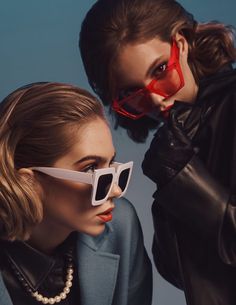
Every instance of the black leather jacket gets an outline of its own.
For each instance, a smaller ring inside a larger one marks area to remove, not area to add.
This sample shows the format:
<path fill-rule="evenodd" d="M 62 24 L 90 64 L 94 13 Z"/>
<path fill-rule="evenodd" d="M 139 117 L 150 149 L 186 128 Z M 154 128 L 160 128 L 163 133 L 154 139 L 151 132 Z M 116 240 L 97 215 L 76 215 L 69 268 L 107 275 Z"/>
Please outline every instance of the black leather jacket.
<path fill-rule="evenodd" d="M 66 240 L 56 249 L 54 254 L 49 256 L 37 250 L 26 243 L 18 241 L 11 242 L 9 241 L 0 241 L 0 247 L 1 251 L 0 256 L 0 268 L 4 281 L 14 305 L 41 305 L 42 303 L 33 298 L 26 289 L 25 284 L 34 291 L 38 291 L 43 295 L 47 297 L 53 297 L 62 292 L 65 285 L 65 279 L 66 269 L 65 261 L 66 257 L 70 257 L 74 262 L 74 276 L 72 288 L 66 299 L 61 300 L 60 305 L 80 305 L 77 269 L 73 257 L 77 254 L 73 254 L 68 253 L 69 248 L 75 245 L 75 234 L 71 234 L 71 236 Z M 19 277 L 24 280 L 20 282 Z M 14 273 L 12 266 L 14 266 Z M 17 271 L 18 277 L 16 274 Z"/>
<path fill-rule="evenodd" d="M 236 299 L 236 70 L 230 69 L 201 81 L 197 99 L 192 107 L 186 106 L 186 110 L 180 116 L 178 120 L 183 122 L 185 131 L 199 151 L 181 171 L 162 189 L 154 194 L 155 199 L 152 210 L 155 229 L 153 248 L 154 258 L 157 268 L 163 277 L 177 287 L 185 291 L 187 305 L 236 305 Z"/>

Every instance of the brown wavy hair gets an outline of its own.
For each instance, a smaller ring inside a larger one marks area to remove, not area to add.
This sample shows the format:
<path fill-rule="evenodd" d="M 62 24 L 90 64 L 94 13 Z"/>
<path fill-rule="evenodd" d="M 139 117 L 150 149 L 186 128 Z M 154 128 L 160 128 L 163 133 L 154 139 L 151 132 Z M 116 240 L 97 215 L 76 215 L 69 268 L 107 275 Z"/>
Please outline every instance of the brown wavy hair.
<path fill-rule="evenodd" d="M 19 174 L 18 170 L 21 168 L 27 168 L 33 166 L 52 166 L 57 159 L 65 154 L 72 147 L 74 139 L 73 135 L 81 126 L 97 117 L 105 120 L 102 105 L 90 94 L 86 91 L 77 87 L 71 85 L 59 83 L 34 83 L 21 88 L 10 94 L 0 105 L 0 153 L 1 157 L 0 162 L 0 238 L 10 240 L 18 239 L 23 240 L 28 238 L 32 228 L 42 220 L 43 216 L 43 210 L 42 203 L 35 190 L 32 180 L 24 179 Z"/>
<path fill-rule="evenodd" d="M 226 64 L 234 62 L 236 58 L 236 50 L 234 46 L 234 31 L 232 27 L 224 25 L 218 22 L 213 22 L 201 24 L 196 22 L 192 14 L 186 11 L 179 3 L 174 0 L 98 0 L 93 6 L 87 14 L 82 24 L 79 43 L 82 58 L 89 82 L 94 91 L 99 95 L 105 105 L 109 105 L 116 94 L 116 83 L 115 74 L 117 57 L 122 48 L 129 43 L 144 42 L 157 37 L 163 41 L 167 42 L 171 42 L 172 37 L 179 32 L 185 37 L 189 45 L 189 64 L 197 83 L 200 78 L 213 74 L 219 70 Z M 127 129 L 130 137 L 137 141 L 143 141 L 146 137 L 148 133 L 148 129 L 156 125 L 152 120 L 145 118 L 139 120 L 135 122 L 117 115 L 117 125 L 121 125 Z"/>

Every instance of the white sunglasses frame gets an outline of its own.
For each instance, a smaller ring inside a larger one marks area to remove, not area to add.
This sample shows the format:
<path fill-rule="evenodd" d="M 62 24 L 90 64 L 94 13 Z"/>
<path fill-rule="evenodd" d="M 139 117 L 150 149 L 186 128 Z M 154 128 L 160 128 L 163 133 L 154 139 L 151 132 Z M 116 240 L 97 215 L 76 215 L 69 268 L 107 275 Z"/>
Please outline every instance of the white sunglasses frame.
<path fill-rule="evenodd" d="M 122 192 L 119 197 L 123 196 L 127 190 L 132 172 L 133 165 L 133 161 L 125 163 L 121 163 L 115 162 L 111 164 L 111 167 L 107 168 L 96 169 L 93 173 L 89 173 L 59 168 L 51 167 L 31 167 L 31 169 L 36 171 L 41 172 L 55 178 L 76 182 L 90 184 L 92 185 L 91 203 L 93 206 L 97 206 L 103 204 L 108 198 L 114 183 L 118 184 L 118 180 L 122 172 L 126 169 L 130 169 L 125 189 Z M 97 189 L 98 183 L 100 177 L 106 174 L 112 174 L 112 180 L 107 194 L 104 198 L 100 200 L 96 200 Z"/>

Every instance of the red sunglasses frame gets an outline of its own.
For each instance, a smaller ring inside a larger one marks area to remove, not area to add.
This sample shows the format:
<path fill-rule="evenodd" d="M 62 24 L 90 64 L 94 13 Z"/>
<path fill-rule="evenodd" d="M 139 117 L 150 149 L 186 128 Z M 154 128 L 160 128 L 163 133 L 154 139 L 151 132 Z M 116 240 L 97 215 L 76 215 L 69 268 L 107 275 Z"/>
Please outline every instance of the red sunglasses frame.
<path fill-rule="evenodd" d="M 167 94 L 159 89 L 158 91 L 155 87 L 155 86 L 158 81 L 158 79 L 154 79 L 146 86 L 141 89 L 138 90 L 128 97 L 126 97 L 120 100 L 116 99 L 114 99 L 112 105 L 112 109 L 116 112 L 126 117 L 130 118 L 134 120 L 138 119 L 144 116 L 148 113 L 150 109 L 139 114 L 132 114 L 123 109 L 122 106 L 123 104 L 132 99 L 136 96 L 140 95 L 147 96 L 150 94 L 148 93 L 154 93 L 162 96 L 166 98 L 168 98 L 172 96 L 177 92 L 185 85 L 183 75 L 180 65 L 179 60 L 179 49 L 175 40 L 174 39 L 171 48 L 171 55 L 166 68 L 165 72 L 171 70 L 175 69 L 178 73 L 180 80 L 180 84 L 178 88 L 171 94 Z"/>

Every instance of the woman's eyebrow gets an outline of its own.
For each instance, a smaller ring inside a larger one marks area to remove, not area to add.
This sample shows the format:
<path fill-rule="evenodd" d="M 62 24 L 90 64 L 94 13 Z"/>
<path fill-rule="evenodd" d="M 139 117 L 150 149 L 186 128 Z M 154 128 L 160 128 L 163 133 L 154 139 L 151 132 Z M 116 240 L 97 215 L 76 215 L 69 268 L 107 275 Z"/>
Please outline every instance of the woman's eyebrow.
<path fill-rule="evenodd" d="M 86 161 L 94 160 L 99 163 L 100 162 L 105 162 L 108 160 L 104 157 L 103 157 L 96 155 L 88 155 L 84 157 L 75 162 L 74 164 L 80 164 Z M 111 159 L 112 162 L 114 160 L 116 156 L 116 152 L 115 152 Z"/>
<path fill-rule="evenodd" d="M 94 155 L 88 155 L 84 157 L 75 162 L 75 164 L 79 164 L 86 161 L 94 160 L 98 162 L 102 161 L 104 159 L 100 156 Z"/>

